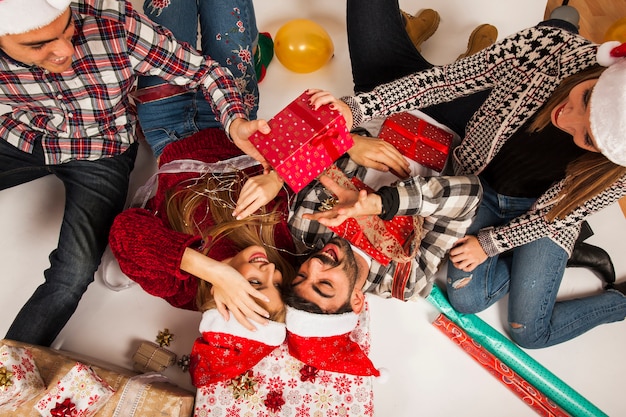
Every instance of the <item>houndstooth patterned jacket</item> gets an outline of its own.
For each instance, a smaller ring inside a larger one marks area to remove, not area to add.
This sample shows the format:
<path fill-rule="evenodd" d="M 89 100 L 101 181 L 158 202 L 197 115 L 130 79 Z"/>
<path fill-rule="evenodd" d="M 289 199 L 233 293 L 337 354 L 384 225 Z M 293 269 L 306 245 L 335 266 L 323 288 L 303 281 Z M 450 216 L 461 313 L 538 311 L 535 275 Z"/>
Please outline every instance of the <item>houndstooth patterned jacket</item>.
<path fill-rule="evenodd" d="M 413 74 L 354 97 L 341 98 L 352 108 L 355 126 L 375 117 L 383 117 L 398 112 L 419 109 L 487 89 L 492 89 L 488 98 L 468 123 L 462 143 L 453 151 L 453 164 L 456 175 L 478 175 L 494 157 L 504 144 L 548 99 L 563 79 L 594 64 L 597 45 L 581 37 L 558 28 L 545 26 L 523 30 L 466 59 Z M 547 222 L 545 215 L 555 203 L 564 181 L 556 183 L 538 199 L 530 211 L 502 226 L 482 229 L 477 235 L 487 255 L 491 256 L 546 236 L 570 253 L 583 221 L 586 217 L 613 203 L 626 194 L 626 175 L 597 196 L 587 201 L 565 218 Z"/>

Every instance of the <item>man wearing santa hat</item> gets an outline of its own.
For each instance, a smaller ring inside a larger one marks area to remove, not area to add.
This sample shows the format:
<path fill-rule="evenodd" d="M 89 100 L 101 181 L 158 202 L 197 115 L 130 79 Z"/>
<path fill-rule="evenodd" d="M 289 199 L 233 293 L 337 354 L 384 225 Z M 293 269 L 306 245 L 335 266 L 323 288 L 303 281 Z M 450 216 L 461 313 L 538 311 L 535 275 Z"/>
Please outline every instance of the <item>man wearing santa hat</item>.
<path fill-rule="evenodd" d="M 0 116 L 0 190 L 53 174 L 65 184 L 66 204 L 57 247 L 50 256 L 50 268 L 44 272 L 45 280 L 23 307 L 7 333 L 6 338 L 42 345 L 50 345 L 75 310 L 82 295 L 93 278 L 107 243 L 107 235 L 114 217 L 124 207 L 130 174 L 136 155 L 136 118 L 129 96 L 139 75 L 156 75 L 171 83 L 203 91 L 229 136 L 240 147 L 255 157 L 255 150 L 246 139 L 254 130 L 268 128 L 265 121 L 249 121 L 244 102 L 230 73 L 210 58 L 202 56 L 187 45 L 178 43 L 168 31 L 156 25 L 134 10 L 128 1 L 105 0 L 0 0 L 0 104 L 11 106 L 11 112 Z"/>

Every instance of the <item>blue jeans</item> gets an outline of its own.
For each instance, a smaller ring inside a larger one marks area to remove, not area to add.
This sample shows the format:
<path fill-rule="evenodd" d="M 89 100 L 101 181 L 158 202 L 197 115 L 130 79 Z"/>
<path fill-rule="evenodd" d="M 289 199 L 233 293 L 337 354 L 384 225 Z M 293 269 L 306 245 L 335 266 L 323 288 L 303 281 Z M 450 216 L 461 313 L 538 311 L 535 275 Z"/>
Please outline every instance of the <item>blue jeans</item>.
<path fill-rule="evenodd" d="M 405 29 L 399 6 L 398 0 L 347 0 L 347 28 L 348 42 L 355 93 L 370 91 L 377 86 L 416 72 L 432 68 L 433 64 L 427 61 L 414 46 Z M 463 138 L 465 134 L 465 128 L 469 120 L 487 98 L 491 90 L 485 90 L 447 102 L 421 109 L 419 109 L 453 130 Z"/>
<path fill-rule="evenodd" d="M 50 266 L 44 273 L 45 280 L 21 309 L 8 331 L 6 338 L 39 345 L 49 346 L 73 314 L 83 294 L 93 279 L 108 241 L 108 233 L 114 218 L 124 207 L 127 195 L 129 177 L 134 165 L 137 149 L 136 143 L 122 155 L 92 161 L 72 161 L 57 165 L 45 165 L 41 144 L 38 140 L 32 155 L 21 151 L 0 139 L 0 190 L 24 183 L 51 174 L 59 178 L 65 186 L 65 208 L 57 247 L 49 256 Z"/>
<path fill-rule="evenodd" d="M 568 258 L 567 252 L 547 237 L 543 237 L 532 242 L 515 248 L 511 252 L 491 257 L 469 273 L 458 269 L 448 261 L 447 293 L 452 306 L 461 313 L 472 314 L 486 309 L 505 295 L 509 293 L 508 328 L 511 338 L 519 345 L 528 348 L 542 348 L 569 340 L 600 324 L 623 320 L 626 316 L 626 297 L 614 290 L 605 291 L 600 294 L 577 299 L 556 302 L 556 298 Z M 502 225 L 528 210 L 535 199 L 509 197 L 498 194 L 483 181 L 483 199 L 467 235 L 474 235 L 484 227 Z"/>
<path fill-rule="evenodd" d="M 144 0 L 144 11 L 153 21 L 169 29 L 179 41 L 188 43 L 193 46 L 197 46 L 198 22 L 200 27 L 202 53 L 209 56 L 223 67 L 229 69 L 244 97 L 250 120 L 256 119 L 258 107 L 258 86 L 254 67 L 253 52 L 258 40 L 258 32 L 252 0 L 173 0 L 165 8 L 155 7 L 152 0 Z M 143 132 L 155 155 L 159 156 L 167 144 L 191 135 L 206 128 L 223 127 L 201 90 L 137 105 L 138 115 Z M 138 88 L 143 88 L 165 83 L 160 77 L 139 77 Z"/>

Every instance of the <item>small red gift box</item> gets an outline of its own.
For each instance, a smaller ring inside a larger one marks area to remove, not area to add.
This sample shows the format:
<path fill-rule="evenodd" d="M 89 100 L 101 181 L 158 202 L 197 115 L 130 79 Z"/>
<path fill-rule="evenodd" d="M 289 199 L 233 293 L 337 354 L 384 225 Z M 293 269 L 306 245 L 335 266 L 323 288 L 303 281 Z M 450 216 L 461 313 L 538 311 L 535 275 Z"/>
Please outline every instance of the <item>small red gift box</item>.
<path fill-rule="evenodd" d="M 441 172 L 444 167 L 452 144 L 453 134 L 446 131 L 423 120 L 409 113 L 404 112 L 393 115 L 389 117 L 384 121 L 379 134 L 379 137 L 395 146 L 403 155 L 419 163 L 426 167 Z"/>
<path fill-rule="evenodd" d="M 390 255 L 394 255 L 394 260 L 406 262 L 415 255 L 410 251 L 417 249 L 411 247 L 411 243 L 416 243 L 416 228 L 421 235 L 421 220 L 416 223 L 416 219 L 411 216 L 395 216 L 390 220 L 383 221 L 377 216 L 370 216 L 366 218 L 348 218 L 338 226 L 329 228 L 339 236 L 347 240 L 352 244 L 365 252 L 382 265 L 388 265 L 393 259 Z M 373 190 L 357 178 L 353 177 L 349 181 L 356 190 L 365 190 L 370 194 Z M 326 172 L 332 179 L 337 180 L 335 166 Z"/>
<path fill-rule="evenodd" d="M 339 112 L 331 109 L 328 105 L 321 106 L 318 110 L 314 110 L 309 104 L 309 94 L 303 93 L 268 122 L 272 131 L 266 135 L 258 132 L 250 137 L 250 142 L 254 145 L 294 192 L 298 192 L 308 184 L 335 161 L 353 145 L 353 141 L 345 125 L 345 120 Z"/>

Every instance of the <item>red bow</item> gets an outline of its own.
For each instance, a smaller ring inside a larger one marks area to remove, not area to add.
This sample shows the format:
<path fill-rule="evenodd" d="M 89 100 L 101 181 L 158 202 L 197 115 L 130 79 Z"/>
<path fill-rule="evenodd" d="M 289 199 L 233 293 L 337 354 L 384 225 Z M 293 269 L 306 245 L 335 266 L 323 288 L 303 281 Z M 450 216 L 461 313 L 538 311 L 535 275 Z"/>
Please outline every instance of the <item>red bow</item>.
<path fill-rule="evenodd" d="M 56 403 L 56 407 L 49 411 L 52 417 L 73 417 L 77 415 L 77 411 L 74 403 L 72 403 L 70 398 L 66 398 L 62 403 Z"/>
<path fill-rule="evenodd" d="M 310 381 L 314 383 L 317 376 L 318 370 L 314 367 L 306 364 L 300 369 L 300 373 L 301 377 L 300 378 L 302 382 Z"/>

